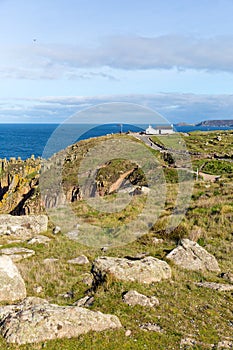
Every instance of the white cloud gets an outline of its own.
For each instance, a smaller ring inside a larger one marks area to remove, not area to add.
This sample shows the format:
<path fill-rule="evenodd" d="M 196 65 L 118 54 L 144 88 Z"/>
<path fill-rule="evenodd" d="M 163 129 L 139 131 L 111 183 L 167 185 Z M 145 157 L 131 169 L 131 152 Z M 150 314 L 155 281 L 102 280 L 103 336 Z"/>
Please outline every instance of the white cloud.
<path fill-rule="evenodd" d="M 117 102 L 126 102 L 138 104 L 152 109 L 158 112 L 167 119 L 170 123 L 174 123 L 182 121 L 191 122 L 197 122 L 209 119 L 233 119 L 233 95 L 205 95 L 189 94 L 167 93 L 159 93 L 161 94 L 141 95 L 137 94 L 121 95 L 104 95 L 88 97 L 82 96 L 75 96 L 61 97 L 51 96 L 34 99 L 17 99 L 14 104 L 12 99 L 8 104 L 6 100 L 2 101 L 0 112 L 0 122 L 6 122 L 16 117 L 21 117 L 21 121 L 24 122 L 24 119 L 31 122 L 61 122 L 77 112 L 102 103 Z M 114 114 L 113 121 L 114 123 Z"/>
<path fill-rule="evenodd" d="M 112 37 L 98 43 L 93 47 L 82 47 L 62 45 L 45 45 L 38 43 L 25 47 L 2 48 L 0 68 L 0 75 L 2 78 L 35 79 L 56 79 L 60 78 L 73 79 L 90 79 L 94 77 L 99 77 L 105 79 L 116 79 L 116 77 L 106 71 L 106 67 L 113 69 L 135 70 L 164 69 L 166 70 L 175 68 L 180 72 L 187 69 L 202 70 L 210 72 L 223 71 L 233 73 L 233 36 L 218 36 L 210 38 L 201 38 L 192 36 L 170 35 L 151 37 L 127 36 L 129 37 Z"/>

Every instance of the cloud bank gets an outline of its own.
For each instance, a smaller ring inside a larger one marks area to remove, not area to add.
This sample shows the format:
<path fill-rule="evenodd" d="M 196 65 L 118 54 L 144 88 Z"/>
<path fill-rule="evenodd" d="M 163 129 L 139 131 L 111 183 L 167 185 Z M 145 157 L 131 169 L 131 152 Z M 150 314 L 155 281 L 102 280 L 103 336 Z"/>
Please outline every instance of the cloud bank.
<path fill-rule="evenodd" d="M 167 93 L 162 93 L 158 94 L 144 94 L 114 95 L 102 95 L 89 97 L 83 96 L 75 96 L 61 97 L 51 96 L 34 99 L 27 98 L 10 101 L 6 100 L 0 100 L 0 123 L 15 122 L 61 123 L 67 118 L 80 111 L 85 109 L 102 103 L 117 102 L 126 102 L 138 104 L 152 109 L 158 112 L 171 123 L 184 122 L 182 121 L 193 123 L 209 119 L 233 119 L 233 95 L 207 95 L 189 94 Z M 139 123 L 144 121 L 138 120 Z M 115 121 L 113 115 L 113 123 Z"/>
<path fill-rule="evenodd" d="M 5 63 L 1 58 L 0 67 L 0 76 L 5 78 L 32 79 L 57 79 L 61 77 L 69 79 L 91 79 L 94 75 L 98 75 L 102 78 L 111 79 L 115 79 L 116 77 L 103 72 L 96 72 L 91 69 L 102 69 L 107 67 L 112 69 L 135 70 L 163 70 L 176 69 L 180 71 L 191 69 L 199 71 L 218 72 L 233 72 L 233 36 L 219 36 L 203 38 L 191 36 L 171 35 L 165 35 L 154 37 L 125 36 L 108 38 L 92 45 L 92 47 L 83 47 L 63 45 L 44 45 L 38 41 L 28 46 L 15 48 L 3 48 L 2 58 L 5 54 Z M 82 74 L 76 70 L 85 69 L 89 71 Z"/>

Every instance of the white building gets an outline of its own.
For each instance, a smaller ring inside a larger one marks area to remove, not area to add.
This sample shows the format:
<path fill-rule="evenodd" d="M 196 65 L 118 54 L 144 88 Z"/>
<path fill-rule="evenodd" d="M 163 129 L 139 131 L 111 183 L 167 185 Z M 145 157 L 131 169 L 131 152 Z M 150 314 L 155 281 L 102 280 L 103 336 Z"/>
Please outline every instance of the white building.
<path fill-rule="evenodd" d="M 146 134 L 149 135 L 157 135 L 168 134 L 172 134 L 176 131 L 173 130 L 173 125 L 158 126 L 155 128 L 153 128 L 150 124 L 147 129 L 145 131 Z"/>

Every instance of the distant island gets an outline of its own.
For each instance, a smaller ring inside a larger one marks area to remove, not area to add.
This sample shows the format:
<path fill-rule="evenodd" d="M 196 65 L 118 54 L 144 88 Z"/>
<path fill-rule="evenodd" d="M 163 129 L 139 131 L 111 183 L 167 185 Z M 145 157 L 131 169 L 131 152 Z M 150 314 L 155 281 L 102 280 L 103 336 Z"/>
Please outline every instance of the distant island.
<path fill-rule="evenodd" d="M 195 126 L 195 124 L 193 124 L 185 122 L 180 122 L 176 124 L 174 125 L 179 127 L 180 126 Z"/>
<path fill-rule="evenodd" d="M 201 122 L 197 124 L 196 125 L 196 126 L 200 126 L 217 127 L 233 127 L 233 120 L 206 120 Z"/>

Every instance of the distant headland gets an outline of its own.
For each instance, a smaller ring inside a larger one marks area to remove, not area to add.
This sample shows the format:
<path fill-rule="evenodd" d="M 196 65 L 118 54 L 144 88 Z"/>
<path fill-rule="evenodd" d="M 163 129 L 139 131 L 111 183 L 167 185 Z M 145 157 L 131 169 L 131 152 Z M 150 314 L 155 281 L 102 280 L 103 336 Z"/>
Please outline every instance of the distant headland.
<path fill-rule="evenodd" d="M 233 120 L 206 120 L 201 122 L 197 124 L 195 125 L 197 126 L 202 126 L 219 127 L 233 127 Z"/>

